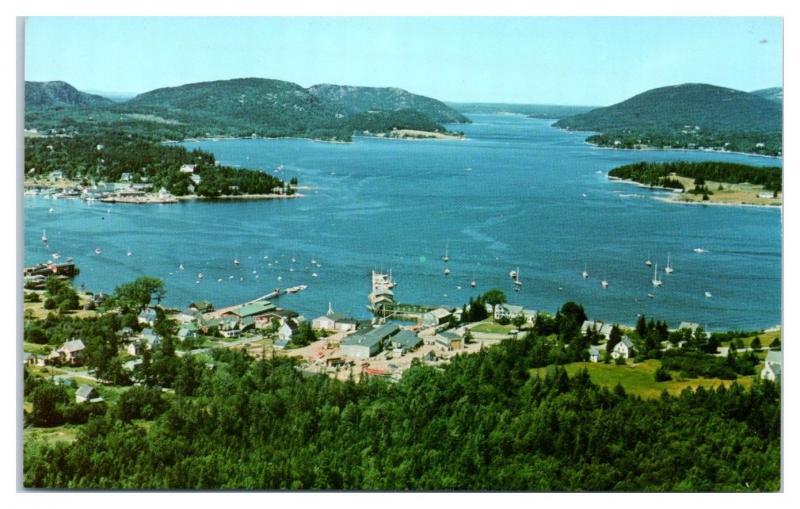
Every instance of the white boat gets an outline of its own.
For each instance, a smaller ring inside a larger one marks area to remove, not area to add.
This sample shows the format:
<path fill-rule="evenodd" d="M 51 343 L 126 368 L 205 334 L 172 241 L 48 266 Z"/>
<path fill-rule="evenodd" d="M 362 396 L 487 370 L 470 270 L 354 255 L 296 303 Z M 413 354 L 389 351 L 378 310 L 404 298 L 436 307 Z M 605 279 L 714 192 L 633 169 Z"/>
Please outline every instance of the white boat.
<path fill-rule="evenodd" d="M 644 263 L 647 267 L 651 267 L 652 266 L 652 262 L 650 258 L 650 254 L 648 251 L 648 255 L 647 258 Z"/>
<path fill-rule="evenodd" d="M 665 269 L 665 273 L 670 274 L 674 272 L 674 269 L 671 263 L 671 258 L 669 252 L 668 254 L 667 266 Z"/>
<path fill-rule="evenodd" d="M 584 269 L 581 274 L 583 279 L 588 279 L 589 275 L 586 265 L 585 264 Z"/>
<path fill-rule="evenodd" d="M 204 277 L 202 272 L 201 272 L 197 274 L 197 277 L 198 279 L 202 279 Z"/>
<path fill-rule="evenodd" d="M 448 249 L 449 247 L 449 240 L 446 244 L 445 254 L 442 259 L 446 263 L 450 262 L 449 261 Z"/>
<path fill-rule="evenodd" d="M 278 281 L 282 280 L 282 276 L 278 276 L 277 279 Z"/>
<path fill-rule="evenodd" d="M 444 271 L 444 275 L 447 276 L 451 273 L 450 272 L 449 268 L 445 268 Z"/>
<path fill-rule="evenodd" d="M 231 280 L 235 278 L 234 277 L 233 275 L 229 275 L 229 278 L 227 278 Z"/>
<path fill-rule="evenodd" d="M 126 254 L 128 255 L 126 256 L 132 256 L 133 254 L 131 250 L 129 249 L 128 249 Z"/>
<path fill-rule="evenodd" d="M 603 289 L 608 288 L 609 284 L 607 280 L 607 279 L 604 278 L 601 282 L 601 285 Z"/>
<path fill-rule="evenodd" d="M 515 279 L 517 275 L 517 272 L 513 270 L 509 272 L 509 276 L 511 279 Z"/>
<path fill-rule="evenodd" d="M 95 254 L 99 255 L 103 252 L 102 251 L 99 247 L 95 249 Z"/>
<path fill-rule="evenodd" d="M 647 297 L 653 299 L 654 297 L 654 295 L 650 293 L 649 294 L 648 292 Z"/>
<path fill-rule="evenodd" d="M 315 271 L 313 274 L 312 272 L 312 277 L 314 277 L 314 278 L 318 277 L 318 275 Z"/>
<path fill-rule="evenodd" d="M 707 292 L 704 292 L 705 297 L 707 298 L 711 298 L 712 296 L 711 292 L 705 291 Z"/>
<path fill-rule="evenodd" d="M 308 287 L 305 285 L 300 285 L 292 287 L 286 289 L 285 292 L 290 294 L 299 292 L 300 291 L 304 290 Z"/>
<path fill-rule="evenodd" d="M 42 242 L 47 243 L 48 241 L 48 239 L 46 235 L 46 231 L 44 229 L 41 238 Z"/>
<path fill-rule="evenodd" d="M 223 282 L 223 279 L 222 278 L 218 278 L 217 281 L 219 283 Z"/>
<path fill-rule="evenodd" d="M 233 261 L 234 265 L 239 266 L 240 264 L 240 260 L 239 262 L 238 257 L 235 257 Z"/>
<path fill-rule="evenodd" d="M 658 270 L 657 272 L 658 265 L 656 264 L 654 269 L 654 273 L 653 278 L 651 281 L 653 286 L 655 287 L 659 287 L 662 285 L 662 281 L 659 279 L 658 274 Z"/>
<path fill-rule="evenodd" d="M 515 292 L 519 292 L 521 288 L 522 284 L 522 283 L 519 278 L 520 271 L 518 267 L 515 273 L 514 284 L 514 290 Z"/>
<path fill-rule="evenodd" d="M 53 260 L 58 260 L 60 258 L 60 254 L 57 252 L 53 252 L 51 256 Z"/>
<path fill-rule="evenodd" d="M 54 213 L 54 208 L 49 208 L 48 213 Z"/>
<path fill-rule="evenodd" d="M 181 262 L 179 265 L 179 270 L 183 271 L 184 270 L 184 266 Z"/>
<path fill-rule="evenodd" d="M 706 253 L 707 251 L 705 249 L 701 248 L 695 248 L 692 250 L 696 253 Z"/>
<path fill-rule="evenodd" d="M 477 286 L 475 277 L 475 273 L 473 270 L 473 277 L 470 284 L 471 287 L 474 288 Z"/>

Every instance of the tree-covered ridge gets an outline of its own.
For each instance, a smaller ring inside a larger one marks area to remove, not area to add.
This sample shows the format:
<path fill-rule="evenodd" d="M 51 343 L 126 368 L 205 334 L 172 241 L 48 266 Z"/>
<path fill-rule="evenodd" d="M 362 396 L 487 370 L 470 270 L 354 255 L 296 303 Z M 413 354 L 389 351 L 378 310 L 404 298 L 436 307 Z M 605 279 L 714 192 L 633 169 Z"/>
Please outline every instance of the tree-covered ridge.
<path fill-rule="evenodd" d="M 769 88 L 757 90 L 750 92 L 753 94 L 775 102 L 782 103 L 783 101 L 783 87 L 773 87 Z"/>
<path fill-rule="evenodd" d="M 400 88 L 388 87 L 374 87 L 348 86 L 329 84 L 320 84 L 309 87 L 308 92 L 328 104 L 336 108 L 337 112 L 347 115 L 352 115 L 377 110 L 389 111 L 410 110 L 415 110 L 429 117 L 435 123 L 470 123 L 469 119 L 442 102 L 432 98 L 414 94 Z"/>
<path fill-rule="evenodd" d="M 328 85 L 311 91 L 291 82 L 254 78 L 221 81 L 205 82 L 153 90 L 121 103 L 69 109 L 57 108 L 30 108 L 26 113 L 26 128 L 53 134 L 83 134 L 121 132 L 145 136 L 159 140 L 218 136 L 235 137 L 281 137 L 292 136 L 341 141 L 350 141 L 354 130 L 359 130 L 358 119 L 361 113 L 380 112 L 402 116 L 409 129 L 447 132 L 438 119 L 454 122 L 469 122 L 466 118 L 438 101 L 403 91 L 384 93 L 387 89 L 368 89 L 363 93 L 360 87 L 347 87 L 348 94 L 331 93 Z M 415 111 L 415 117 L 403 112 Z"/>
<path fill-rule="evenodd" d="M 735 383 L 728 389 L 685 391 L 680 396 L 647 401 L 626 395 L 621 386 L 612 391 L 594 385 L 585 373 L 570 379 L 563 369 L 556 369 L 543 378 L 529 376 L 542 340 L 532 336 L 456 359 L 442 369 L 420 366 L 411 368 L 397 385 L 369 379 L 360 383 L 336 381 L 323 376 L 304 377 L 288 359 L 255 361 L 243 353 L 215 352 L 214 368 L 181 368 L 181 382 L 173 397 L 138 390 L 83 427 L 73 445 L 26 443 L 24 455 L 24 484 L 29 487 L 84 488 L 168 488 L 313 489 L 606 491 L 772 491 L 780 489 L 780 389 L 770 382 L 758 383 L 748 392 Z M 129 421 L 147 411 L 149 416 L 161 413 L 147 430 Z"/>
<path fill-rule="evenodd" d="M 621 148 L 655 147 L 692 148 L 713 148 L 776 155 L 782 153 L 782 105 L 754 94 L 706 84 L 684 84 L 649 90 L 617 104 L 559 120 L 554 126 L 572 130 L 597 131 L 602 134 L 588 140 L 601 145 Z"/>
<path fill-rule="evenodd" d="M 766 190 L 777 191 L 782 190 L 782 167 L 760 167 L 742 164 L 710 161 L 704 162 L 695 162 L 677 161 L 657 163 L 639 162 L 618 167 L 611 170 L 609 176 L 653 186 L 675 187 L 669 177 L 673 174 L 694 179 L 736 184 L 747 183 L 764 186 Z"/>
<path fill-rule="evenodd" d="M 107 106 L 112 104 L 111 100 L 100 96 L 79 91 L 66 82 L 61 81 L 39 82 L 30 82 L 25 82 L 25 103 L 26 109 L 47 108 L 60 107 L 58 108 L 81 106 Z"/>
<path fill-rule="evenodd" d="M 162 187 L 177 196 L 192 194 L 209 197 L 215 197 L 221 195 L 268 194 L 285 187 L 282 181 L 262 171 L 234 168 L 217 165 L 213 155 L 199 150 L 190 151 L 180 146 L 160 144 L 134 136 L 106 134 L 69 137 L 42 137 L 25 139 L 25 177 L 46 177 L 50 172 L 60 170 L 67 179 L 86 182 L 118 182 L 127 172 L 130 183 L 148 183 L 157 191 Z M 180 172 L 182 165 L 194 165 L 193 173 Z M 194 175 L 200 177 L 199 184 L 191 179 Z M 190 190 L 190 185 L 196 189 L 193 194 Z"/>

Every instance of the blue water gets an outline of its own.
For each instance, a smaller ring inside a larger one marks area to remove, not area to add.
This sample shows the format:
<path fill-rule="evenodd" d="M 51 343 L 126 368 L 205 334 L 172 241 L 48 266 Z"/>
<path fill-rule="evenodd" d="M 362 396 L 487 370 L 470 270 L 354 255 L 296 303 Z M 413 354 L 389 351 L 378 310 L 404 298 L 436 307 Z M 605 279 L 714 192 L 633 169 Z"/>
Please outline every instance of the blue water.
<path fill-rule="evenodd" d="M 657 202 L 658 192 L 608 180 L 605 172 L 618 165 L 638 161 L 717 159 L 761 165 L 780 165 L 780 160 L 751 156 L 678 151 L 617 151 L 594 148 L 584 143 L 585 134 L 563 132 L 550 127 L 550 121 L 509 116 L 474 115 L 472 125 L 460 126 L 468 139 L 448 141 L 410 141 L 358 138 L 351 144 L 334 144 L 295 139 L 201 141 L 184 145 L 213 152 L 222 163 L 271 170 L 283 163 L 282 178 L 298 177 L 306 198 L 285 201 L 193 202 L 169 205 L 90 204 L 72 200 L 25 199 L 26 264 L 44 261 L 53 250 L 74 258 L 82 272 L 75 282 L 95 291 L 111 291 L 118 284 L 144 274 L 162 277 L 167 285 L 167 304 L 181 307 L 200 297 L 212 300 L 219 307 L 261 296 L 277 286 L 308 284 L 306 292 L 280 298 L 282 304 L 311 318 L 325 312 L 330 300 L 337 311 L 365 318 L 370 269 L 391 269 L 399 284 L 394 291 L 400 302 L 458 305 L 490 287 L 503 288 L 512 303 L 552 311 L 569 299 L 583 304 L 590 317 L 633 324 L 638 312 L 676 323 L 695 320 L 710 329 L 770 327 L 781 321 L 781 215 L 779 209 L 680 205 Z M 652 271 L 643 264 L 648 254 L 662 269 L 670 252 L 676 272 L 662 276 L 663 288 L 651 288 Z M 508 272 L 519 267 L 524 286 L 515 294 Z M 443 276 L 445 243 L 449 244 L 451 276 Z M 46 228 L 51 248 L 47 249 L 38 238 Z M 585 265 L 592 276 L 586 281 L 579 276 Z M 603 291 L 599 280 L 606 277 L 611 286 Z M 479 288 L 468 288 L 474 273 Z M 701 255 L 692 251 L 699 246 L 709 251 Z M 311 268 L 313 258 L 323 265 Z M 198 271 L 206 276 L 196 284 Z"/>

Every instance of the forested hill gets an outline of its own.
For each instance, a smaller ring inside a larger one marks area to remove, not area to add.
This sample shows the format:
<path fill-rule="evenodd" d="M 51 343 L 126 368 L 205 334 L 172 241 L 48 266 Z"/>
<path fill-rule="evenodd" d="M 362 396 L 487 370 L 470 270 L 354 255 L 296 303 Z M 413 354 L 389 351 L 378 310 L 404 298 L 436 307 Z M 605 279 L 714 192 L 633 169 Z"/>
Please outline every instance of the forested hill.
<path fill-rule="evenodd" d="M 782 104 L 754 94 L 706 84 L 684 84 L 649 90 L 617 104 L 559 120 L 554 126 L 570 130 L 597 131 L 603 134 L 590 137 L 588 141 L 601 145 L 628 148 L 668 147 L 673 148 L 702 148 L 778 155 L 782 155 Z"/>
<path fill-rule="evenodd" d="M 113 131 L 144 135 L 159 139 L 181 139 L 194 137 L 233 136 L 283 137 L 293 136 L 344 141 L 350 140 L 353 133 L 362 131 L 363 113 L 378 113 L 381 123 L 370 118 L 371 133 L 390 133 L 394 128 L 448 132 L 439 122 L 469 122 L 465 117 L 438 101 L 397 89 L 379 89 L 322 85 L 306 89 L 297 84 L 285 81 L 255 78 L 245 78 L 197 83 L 149 91 L 120 104 L 84 104 L 84 108 L 65 110 L 61 108 L 35 108 L 26 113 L 26 128 L 59 134 L 93 133 Z"/>
<path fill-rule="evenodd" d="M 111 100 L 101 96 L 85 93 L 78 90 L 69 84 L 62 81 L 51 81 L 47 82 L 25 82 L 25 104 L 27 108 L 69 107 L 80 106 L 106 106 L 112 104 Z"/>
<path fill-rule="evenodd" d="M 559 120 L 555 126 L 570 129 L 599 131 L 603 132 L 616 129 L 669 129 L 698 126 L 702 129 L 716 131 L 779 132 L 782 128 L 782 109 L 780 105 L 750 93 L 704 84 L 685 84 L 649 90 L 617 104 Z"/>
<path fill-rule="evenodd" d="M 308 92 L 330 106 L 335 108 L 337 112 L 347 115 L 352 115 L 375 110 L 393 111 L 406 110 L 415 110 L 426 115 L 436 122 L 443 123 L 470 123 L 469 119 L 457 111 L 438 100 L 432 98 L 414 94 L 402 89 L 393 87 L 389 88 L 348 86 L 329 84 L 320 84 L 309 87 Z"/>
<path fill-rule="evenodd" d="M 778 103 L 783 103 L 783 87 L 774 87 L 772 88 L 762 89 L 750 92 L 753 94 Z"/>

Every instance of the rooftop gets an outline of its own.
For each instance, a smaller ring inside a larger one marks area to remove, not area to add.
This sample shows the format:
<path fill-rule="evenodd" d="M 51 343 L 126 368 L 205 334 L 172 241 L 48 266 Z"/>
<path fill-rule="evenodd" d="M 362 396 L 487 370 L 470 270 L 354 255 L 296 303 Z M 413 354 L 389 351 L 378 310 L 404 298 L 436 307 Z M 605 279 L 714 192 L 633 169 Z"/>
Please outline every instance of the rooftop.
<path fill-rule="evenodd" d="M 259 315 L 276 309 L 275 305 L 268 301 L 262 301 L 244 305 L 230 312 L 240 317 Z"/>

